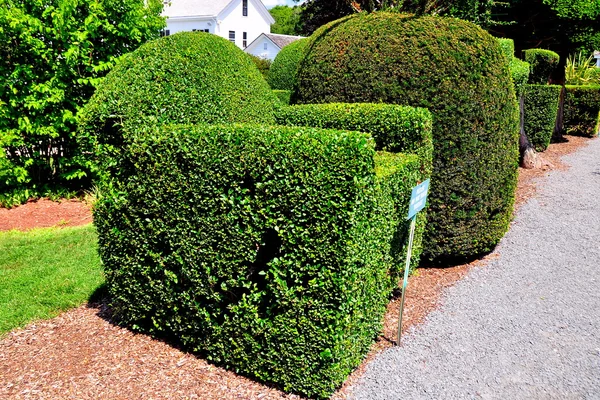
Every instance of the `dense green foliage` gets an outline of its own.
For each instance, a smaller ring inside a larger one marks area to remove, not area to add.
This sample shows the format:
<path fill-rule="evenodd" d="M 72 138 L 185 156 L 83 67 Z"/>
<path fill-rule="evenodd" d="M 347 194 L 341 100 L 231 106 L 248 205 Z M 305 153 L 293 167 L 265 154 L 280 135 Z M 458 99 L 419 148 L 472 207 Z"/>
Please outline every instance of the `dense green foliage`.
<path fill-rule="evenodd" d="M 564 108 L 563 125 L 565 133 L 574 135 L 595 136 L 600 132 L 600 86 L 575 86 L 565 85 L 566 92 L 565 97 Z"/>
<path fill-rule="evenodd" d="M 265 80 L 268 79 L 269 72 L 271 65 L 271 60 L 263 58 L 250 54 L 248 54 L 248 55 L 258 69 Z"/>
<path fill-rule="evenodd" d="M 202 353 L 211 361 L 266 381 L 275 382 L 287 390 L 313 397 L 327 397 L 361 361 L 381 327 L 382 318 L 394 284 L 391 272 L 400 265 L 398 240 L 405 231 L 404 214 L 406 190 L 422 176 L 420 158 L 413 154 L 376 153 L 373 141 L 366 133 L 296 127 L 246 125 L 195 125 L 142 129 L 132 137 L 125 151 L 111 160 L 116 166 L 110 180 L 102 188 L 94 216 L 99 235 L 99 246 L 114 310 L 120 321 L 134 329 L 175 340 L 192 351 Z"/>
<path fill-rule="evenodd" d="M 523 94 L 524 86 L 528 82 L 530 71 L 530 64 L 519 59 L 514 56 L 514 41 L 511 39 L 498 39 L 503 53 L 509 61 L 509 68 L 517 97 L 519 98 Z"/>
<path fill-rule="evenodd" d="M 89 225 L 84 227 L 39 229 L 26 232 L 12 231 L 0 232 L 0 335 L 14 328 L 23 326 L 35 320 L 50 318 L 69 308 L 82 305 L 103 282 L 102 269 L 97 251 L 97 237 L 93 227 Z"/>
<path fill-rule="evenodd" d="M 376 104 L 345 104 L 333 103 L 331 104 L 299 105 L 280 109 L 276 115 L 277 122 L 283 125 L 304 126 L 350 130 L 357 130 L 371 134 L 375 141 L 376 150 L 395 153 L 399 152 L 419 155 L 421 162 L 421 171 L 416 180 L 420 182 L 431 176 L 433 151 L 431 114 L 426 110 L 403 106 Z M 412 266 L 417 267 L 422 251 L 422 236 L 426 222 L 425 212 L 419 214 L 413 249 Z M 402 188 L 396 193 L 403 193 L 398 200 L 398 207 L 401 216 L 407 214 L 411 189 L 416 183 L 415 179 L 402 182 Z M 397 269 L 393 272 L 401 273 L 403 269 Z M 405 259 L 405 248 L 402 252 Z M 397 264 L 397 268 L 403 267 Z"/>
<path fill-rule="evenodd" d="M 268 81 L 272 89 L 287 90 L 292 90 L 297 80 L 297 73 L 298 67 L 305 54 L 308 39 L 299 39 L 281 49 L 274 60 L 269 73 Z"/>
<path fill-rule="evenodd" d="M 147 43 L 125 57 L 106 77 L 81 113 L 80 129 L 91 144 L 113 144 L 119 149 L 123 140 L 122 135 L 129 130 L 123 128 L 169 123 L 273 122 L 273 109 L 276 99 L 258 70 L 249 57 L 232 43 L 218 36 L 201 32 L 175 34 Z"/>
<path fill-rule="evenodd" d="M 555 129 L 562 87 L 558 85 L 525 85 L 524 94 L 524 130 L 531 143 L 537 151 L 542 151 L 546 150 L 550 142 Z"/>
<path fill-rule="evenodd" d="M 552 74 L 557 67 L 560 61 L 560 56 L 556 53 L 552 51 L 543 49 L 529 49 L 524 51 L 525 61 L 529 63 L 531 70 L 529 83 L 543 85 L 548 83 Z"/>
<path fill-rule="evenodd" d="M 511 217 L 516 183 L 518 156 L 518 107 L 506 60 L 496 39 L 471 23 L 448 18 L 428 17 L 415 18 L 389 13 L 372 13 L 353 16 L 320 29 L 311 39 L 310 48 L 299 70 L 297 91 L 292 95 L 292 102 L 305 103 L 357 102 L 392 103 L 423 107 L 431 110 L 434 120 L 434 164 L 428 221 L 424 250 L 429 258 L 470 256 L 490 250 L 506 232 Z"/>
<path fill-rule="evenodd" d="M 281 103 L 285 105 L 289 105 L 290 103 L 291 95 L 291 91 L 289 90 L 273 90 L 273 92 Z"/>
<path fill-rule="evenodd" d="M 46 194 L 51 190 L 79 190 L 90 182 L 86 162 L 82 157 L 75 138 L 77 112 L 93 93 L 95 86 L 121 55 L 131 51 L 147 40 L 158 37 L 159 31 L 164 25 L 164 18 L 160 17 L 162 1 L 123 0 L 118 2 L 106 0 L 50 0 L 43 2 L 32 0 L 0 0 L 0 193 L 7 202 L 16 201 Z"/>
<path fill-rule="evenodd" d="M 298 6 L 291 7 L 283 5 L 279 5 L 270 9 L 269 11 L 275 22 L 271 27 L 271 33 L 277 34 L 294 35 L 301 35 L 301 26 L 300 21 L 302 10 L 302 8 Z"/>

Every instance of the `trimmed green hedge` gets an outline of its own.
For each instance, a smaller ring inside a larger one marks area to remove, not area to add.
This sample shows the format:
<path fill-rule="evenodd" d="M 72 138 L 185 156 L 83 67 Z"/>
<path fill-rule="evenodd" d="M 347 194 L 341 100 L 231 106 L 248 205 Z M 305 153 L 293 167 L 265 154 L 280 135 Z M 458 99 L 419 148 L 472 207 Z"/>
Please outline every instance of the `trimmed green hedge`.
<path fill-rule="evenodd" d="M 519 59 L 514 56 L 514 41 L 510 39 L 501 38 L 503 39 L 498 39 L 501 49 L 507 60 L 509 60 L 509 68 L 517 97 L 518 99 L 523 93 L 524 85 L 528 82 L 530 71 L 530 64 Z"/>
<path fill-rule="evenodd" d="M 414 154 L 377 153 L 372 138 L 366 133 L 300 127 L 237 125 L 201 125 L 142 128 L 128 135 L 131 139 L 123 152 L 113 157 L 114 171 L 103 185 L 94 213 L 103 264 L 116 318 L 135 330 L 170 339 L 216 363 L 267 382 L 276 382 L 285 390 L 313 397 L 328 397 L 361 361 L 378 333 L 395 281 L 393 271 L 398 268 L 406 225 L 403 213 L 408 189 L 423 177 L 421 160 Z"/>
<path fill-rule="evenodd" d="M 547 84 L 553 72 L 558 66 L 561 57 L 556 53 L 552 51 L 543 49 L 529 49 L 524 51 L 525 61 L 529 63 L 531 67 L 531 71 L 529 83 L 534 84 Z"/>
<path fill-rule="evenodd" d="M 268 79 L 268 77 L 270 69 L 272 63 L 271 60 L 262 58 L 251 54 L 246 53 L 250 58 L 260 72 L 264 79 Z"/>
<path fill-rule="evenodd" d="M 429 110 L 404 106 L 377 104 L 352 104 L 332 103 L 315 105 L 299 105 L 281 108 L 276 114 L 277 123 L 290 126 L 303 126 L 361 131 L 372 135 L 375 141 L 376 150 L 383 152 L 404 153 L 415 154 L 419 157 L 421 165 L 419 175 L 414 179 L 398 183 L 397 193 L 403 193 L 398 197 L 396 206 L 402 216 L 408 213 L 408 203 L 412 187 L 418 182 L 422 182 L 431 176 L 432 168 L 433 145 L 432 140 L 432 118 Z M 425 227 L 426 211 L 419 213 L 415 236 L 412 261 L 412 267 L 417 268 L 422 250 L 422 236 Z M 403 273 L 403 267 L 401 260 L 405 258 L 406 249 L 404 249 L 395 273 Z M 402 237 L 401 242 L 406 238 Z"/>
<path fill-rule="evenodd" d="M 350 102 L 355 103 L 393 103 L 427 108 L 433 113 L 434 165 L 424 251 L 429 259 L 449 257 L 469 257 L 491 250 L 506 233 L 512 214 L 518 165 L 519 112 L 508 66 L 497 39 L 472 23 L 449 18 L 429 17 L 412 17 L 395 13 L 360 13 L 327 25 L 311 36 L 309 50 L 299 69 L 297 90 L 292 94 L 292 101 L 300 104 Z"/>
<path fill-rule="evenodd" d="M 241 122 L 273 123 L 273 110 L 276 100 L 268 85 L 248 55 L 228 40 L 203 32 L 187 32 L 177 34 L 146 43 L 136 50 L 124 57 L 102 82 L 80 115 L 80 135 L 92 145 L 96 142 L 120 145 L 122 141 L 123 127 L 135 127 L 166 123 L 218 123 Z"/>
<path fill-rule="evenodd" d="M 281 103 L 285 105 L 289 105 L 290 104 L 291 96 L 291 91 L 287 90 L 273 90 L 273 92 Z"/>
<path fill-rule="evenodd" d="M 308 39 L 306 38 L 297 40 L 282 48 L 275 58 L 271 66 L 268 77 L 268 82 L 272 89 L 287 90 L 292 90 L 296 82 L 298 66 L 302 59 L 306 50 Z"/>
<path fill-rule="evenodd" d="M 592 137 L 597 135 L 600 130 L 600 86 L 576 86 L 566 85 L 563 122 L 564 131 L 568 134 L 581 135 Z"/>
<path fill-rule="evenodd" d="M 504 38 L 499 38 L 498 41 L 500 45 L 502 51 L 509 62 L 511 60 L 516 57 L 514 56 L 515 52 L 514 42 L 512 39 Z"/>
<path fill-rule="evenodd" d="M 558 85 L 525 85 L 524 92 L 524 129 L 526 134 L 537 151 L 542 151 L 546 150 L 551 140 L 555 128 L 562 87 Z"/>

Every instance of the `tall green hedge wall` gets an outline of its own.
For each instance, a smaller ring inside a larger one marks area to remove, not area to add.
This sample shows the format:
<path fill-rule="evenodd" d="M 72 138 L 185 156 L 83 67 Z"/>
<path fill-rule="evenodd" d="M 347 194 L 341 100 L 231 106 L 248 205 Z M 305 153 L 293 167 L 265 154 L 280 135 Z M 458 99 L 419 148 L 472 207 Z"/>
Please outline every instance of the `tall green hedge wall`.
<path fill-rule="evenodd" d="M 534 84 L 547 84 L 554 70 L 558 67 L 560 60 L 560 56 L 556 53 L 552 51 L 543 49 L 529 49 L 524 51 L 525 61 L 529 63 L 531 67 L 531 71 L 529 83 Z"/>
<path fill-rule="evenodd" d="M 566 85 L 563 122 L 564 129 L 565 133 L 569 134 L 589 136 L 596 136 L 600 131 L 600 86 L 576 86 Z"/>
<path fill-rule="evenodd" d="M 501 239 L 508 228 L 513 206 L 518 164 L 518 106 L 507 63 L 497 40 L 474 24 L 454 19 L 433 17 L 413 17 L 392 13 L 372 13 L 356 15 L 330 24 L 316 32 L 310 39 L 309 50 L 299 70 L 298 86 L 291 100 L 298 103 L 377 102 L 401 104 L 428 108 L 434 116 L 434 164 L 428 220 L 424 249 L 428 258 L 433 260 L 449 257 L 469 257 L 489 250 Z"/>
<path fill-rule="evenodd" d="M 401 193 L 396 200 L 396 207 L 400 213 L 400 217 L 408 213 L 408 203 L 412 187 L 430 177 L 432 170 L 433 145 L 432 140 L 432 119 L 429 110 L 404 106 L 377 104 L 351 104 L 333 103 L 329 104 L 299 105 L 281 108 L 276 114 L 276 120 L 280 125 L 356 130 L 370 134 L 374 138 L 376 150 L 382 152 L 417 154 L 421 163 L 419 173 L 410 179 L 399 182 L 395 193 Z M 426 212 L 422 211 L 418 216 L 411 262 L 413 269 L 418 266 L 422 249 L 422 240 L 426 219 Z M 403 272 L 403 265 L 401 260 L 405 259 L 406 251 L 406 246 L 402 246 L 398 263 L 394 271 L 394 278 Z M 406 239 L 406 229 L 398 237 L 398 243 L 403 243 Z"/>
<path fill-rule="evenodd" d="M 308 397 L 327 398 L 361 361 L 381 328 L 382 318 L 394 284 L 393 276 L 403 244 L 398 241 L 406 227 L 399 203 L 405 203 L 407 189 L 423 177 L 423 163 L 416 154 L 376 152 L 373 139 L 366 133 L 301 127 L 238 125 L 140 127 L 126 136 L 131 138 L 124 152 L 108 155 L 115 166 L 108 182 L 104 180 L 94 214 L 101 254 L 115 314 L 121 322 L 141 332 L 166 337 L 216 363 Z"/>
<path fill-rule="evenodd" d="M 509 61 L 509 68 L 517 97 L 519 98 L 523 93 L 524 87 L 527 83 L 529 79 L 530 69 L 530 64 L 519 59 L 514 56 L 514 41 L 510 39 L 501 38 L 503 39 L 498 39 L 502 52 Z"/>
<path fill-rule="evenodd" d="M 145 44 L 125 57 L 107 76 L 83 110 L 80 120 L 80 136 L 93 145 L 97 142 L 121 144 L 124 128 L 166 123 L 214 123 L 247 122 L 273 123 L 273 110 L 276 100 L 268 85 L 248 55 L 227 40 L 211 34 L 200 32 L 185 32 L 162 38 Z"/>
<path fill-rule="evenodd" d="M 304 56 L 306 50 L 306 46 L 308 42 L 308 38 L 303 38 L 295 41 L 288 45 L 282 48 L 275 58 L 271 66 L 268 77 L 268 82 L 272 89 L 287 90 L 292 90 L 296 82 L 298 66 Z"/>
<path fill-rule="evenodd" d="M 524 92 L 524 130 L 533 145 L 537 151 L 542 151 L 546 150 L 550 142 L 555 129 L 562 87 L 558 85 L 525 85 Z"/>

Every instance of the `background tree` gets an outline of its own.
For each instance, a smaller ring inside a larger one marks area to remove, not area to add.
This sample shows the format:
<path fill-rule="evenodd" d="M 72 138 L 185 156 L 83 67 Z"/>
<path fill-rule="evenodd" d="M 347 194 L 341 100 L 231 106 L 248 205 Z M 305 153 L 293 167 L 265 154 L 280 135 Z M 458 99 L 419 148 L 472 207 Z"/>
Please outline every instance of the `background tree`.
<path fill-rule="evenodd" d="M 93 93 L 95 84 L 103 77 L 121 55 L 131 51 L 149 39 L 157 38 L 165 23 L 161 15 L 163 2 L 159 0 L 0 0 L 0 149 L 0 201 L 10 201 L 10 196 L 19 193 L 19 199 L 59 186 L 74 189 L 80 188 L 86 177 L 85 160 L 77 150 L 75 141 L 76 113 Z"/>
<path fill-rule="evenodd" d="M 300 35 L 301 31 L 300 21 L 302 9 L 300 6 L 288 7 L 290 6 L 276 6 L 269 10 L 276 22 L 271 27 L 271 33 L 290 35 Z"/>

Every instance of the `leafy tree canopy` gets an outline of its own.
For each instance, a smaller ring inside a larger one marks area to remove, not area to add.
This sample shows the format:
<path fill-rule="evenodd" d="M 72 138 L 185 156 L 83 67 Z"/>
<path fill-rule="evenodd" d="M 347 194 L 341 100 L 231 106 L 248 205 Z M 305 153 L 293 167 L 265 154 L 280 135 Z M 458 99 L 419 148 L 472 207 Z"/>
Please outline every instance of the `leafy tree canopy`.
<path fill-rule="evenodd" d="M 92 94 L 96 83 L 102 78 L 120 56 L 133 50 L 146 41 L 157 37 L 166 23 L 161 15 L 163 4 L 161 0 L 0 0 L 0 104 L 0 162 L 0 194 L 21 187 L 37 188 L 85 177 L 85 170 L 74 146 L 74 135 L 77 112 Z"/>
<path fill-rule="evenodd" d="M 301 31 L 300 26 L 300 19 L 302 10 L 300 6 L 288 7 L 290 6 L 276 6 L 269 10 L 276 22 L 271 27 L 271 32 L 277 34 L 296 35 L 300 35 Z"/>

